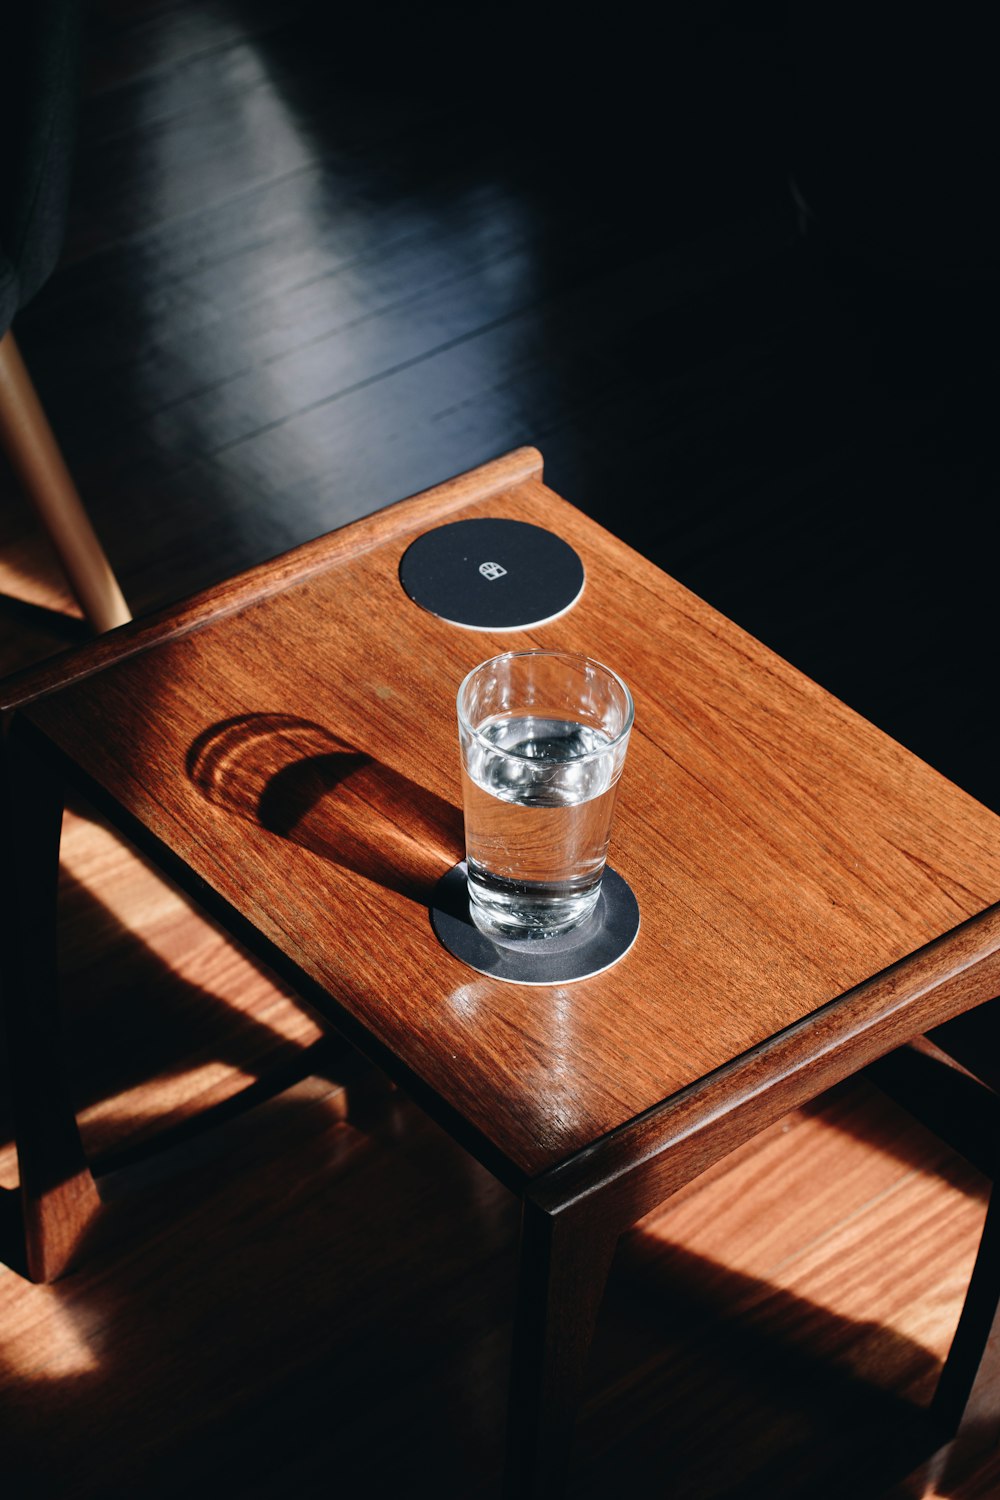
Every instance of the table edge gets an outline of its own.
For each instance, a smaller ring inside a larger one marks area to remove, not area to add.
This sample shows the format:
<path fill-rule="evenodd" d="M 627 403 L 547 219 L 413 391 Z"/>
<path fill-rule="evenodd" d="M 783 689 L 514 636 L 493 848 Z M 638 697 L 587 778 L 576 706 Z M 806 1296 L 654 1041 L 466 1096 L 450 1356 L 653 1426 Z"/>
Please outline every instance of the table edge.
<path fill-rule="evenodd" d="M 517 1163 L 381 1042 L 207 881 L 49 742 L 28 719 L 14 716 L 20 735 L 42 756 L 51 757 L 67 781 L 203 909 L 286 982 L 320 1023 L 337 1031 L 392 1078 L 502 1184 L 550 1216 L 593 1220 L 623 1231 L 717 1161 L 785 1115 L 904 1043 L 1000 994 L 1000 901 L 986 908 L 718 1068 L 625 1121 L 595 1141 L 533 1174 Z"/>
<path fill-rule="evenodd" d="M 0 713 L 5 715 L 156 646 L 191 633 L 323 572 L 326 568 L 362 554 L 394 536 L 402 536 L 467 505 L 511 489 L 529 479 L 542 480 L 543 458 L 538 450 L 527 445 L 364 516 L 182 600 L 110 631 L 87 644 L 59 653 L 40 664 L 10 675 L 0 683 Z"/>
<path fill-rule="evenodd" d="M 692 1084 L 660 1102 L 531 1180 L 526 1195 L 547 1214 L 613 1222 L 620 1230 L 628 1227 L 718 1160 L 786 1114 L 904 1043 L 1000 994 L 1000 902 L 990 906 Z"/>
<path fill-rule="evenodd" d="M 264 961 L 286 977 L 310 1008 L 371 1056 L 505 1185 L 525 1194 L 547 1214 L 607 1214 L 625 1227 L 662 1202 L 675 1190 L 776 1119 L 909 1039 L 1000 993 L 1000 903 L 990 907 L 701 1078 L 619 1124 L 598 1139 L 533 1173 L 526 1172 L 395 1057 L 383 1051 L 380 1043 L 293 963 L 278 963 L 274 946 L 226 901 L 117 804 L 106 805 L 100 790 L 29 722 L 20 725 L 41 752 L 55 755 L 64 774 L 130 839 Z M 232 579 L 0 683 L 0 710 L 9 727 L 34 702 L 158 645 L 184 637 L 397 537 L 403 537 L 460 509 L 542 477 L 542 454 L 523 447 L 262 563 Z"/>

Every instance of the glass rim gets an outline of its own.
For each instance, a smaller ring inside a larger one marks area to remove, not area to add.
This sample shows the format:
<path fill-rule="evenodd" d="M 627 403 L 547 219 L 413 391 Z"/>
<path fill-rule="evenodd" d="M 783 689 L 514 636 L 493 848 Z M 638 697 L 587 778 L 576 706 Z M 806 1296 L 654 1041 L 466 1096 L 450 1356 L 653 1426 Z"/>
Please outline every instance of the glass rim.
<path fill-rule="evenodd" d="M 553 648 L 539 648 L 499 653 L 470 669 L 461 682 L 456 697 L 457 714 L 460 728 L 470 735 L 484 750 L 535 765 L 550 763 L 561 764 L 557 757 L 529 756 L 515 750 L 503 749 L 485 737 L 469 720 L 463 709 L 463 697 L 470 682 L 480 671 L 503 661 L 532 657 L 560 658 L 568 662 L 582 663 L 598 669 L 617 684 L 624 694 L 626 711 L 623 725 L 619 732 L 604 745 L 573 758 L 574 764 L 596 760 L 610 753 L 628 737 L 634 722 L 634 702 L 630 689 L 618 673 L 598 660 L 583 653 L 565 651 Z"/>

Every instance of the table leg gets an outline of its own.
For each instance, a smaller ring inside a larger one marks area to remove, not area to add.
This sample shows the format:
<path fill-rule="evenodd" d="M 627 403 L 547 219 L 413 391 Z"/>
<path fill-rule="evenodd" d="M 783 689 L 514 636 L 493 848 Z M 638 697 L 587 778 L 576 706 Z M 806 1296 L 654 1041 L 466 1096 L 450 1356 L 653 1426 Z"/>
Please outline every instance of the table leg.
<path fill-rule="evenodd" d="M 505 1488 L 509 1500 L 555 1499 L 563 1491 L 592 1336 L 619 1232 L 591 1226 L 582 1227 L 546 1213 L 528 1200 L 523 1206 L 518 1297 L 514 1331 Z"/>
<path fill-rule="evenodd" d="M 0 1017 L 6 1036 L 12 1114 L 19 1166 L 23 1247 L 15 1245 L 8 1259 L 16 1265 L 21 1259 L 32 1281 L 51 1281 L 67 1269 L 77 1246 L 100 1204 L 95 1185 L 86 1163 L 64 1075 L 59 1034 L 57 955 L 57 892 L 59 847 L 63 806 L 60 786 L 9 731 L 0 741 L 0 895 L 0 943 L 2 947 Z"/>

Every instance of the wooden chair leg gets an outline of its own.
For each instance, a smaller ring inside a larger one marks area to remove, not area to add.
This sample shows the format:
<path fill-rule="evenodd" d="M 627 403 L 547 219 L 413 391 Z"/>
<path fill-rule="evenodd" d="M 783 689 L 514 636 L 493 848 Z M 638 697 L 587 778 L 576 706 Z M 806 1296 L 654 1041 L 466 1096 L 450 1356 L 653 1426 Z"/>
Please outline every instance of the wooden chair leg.
<path fill-rule="evenodd" d="M 45 528 L 80 605 L 95 631 L 104 631 L 131 620 L 131 614 L 63 460 L 12 334 L 9 330 L 0 340 L 0 438 L 14 467 Z"/>
<path fill-rule="evenodd" d="M 943 1464 L 949 1480 L 959 1478 L 1000 1442 L 1000 1254 L 1000 1187 L 994 1184 L 978 1252 L 963 1309 L 932 1405 L 932 1415 L 943 1433 L 952 1436 Z"/>
<path fill-rule="evenodd" d="M 11 1104 L 19 1166 L 23 1240 L 10 1257 L 13 1265 L 22 1260 L 31 1280 L 49 1282 L 69 1268 L 84 1233 L 101 1205 L 83 1151 L 63 1069 L 59 1033 L 57 954 L 57 880 L 62 811 L 61 789 L 9 731 L 0 740 L 0 831 L 3 835 L 0 1002 L 6 1037 Z"/>
<path fill-rule="evenodd" d="M 556 1500 L 565 1486 L 575 1424 L 593 1332 L 619 1234 L 593 1229 L 584 1234 L 526 1202 L 523 1209 L 519 1286 L 514 1331 L 505 1488 L 509 1500 Z"/>

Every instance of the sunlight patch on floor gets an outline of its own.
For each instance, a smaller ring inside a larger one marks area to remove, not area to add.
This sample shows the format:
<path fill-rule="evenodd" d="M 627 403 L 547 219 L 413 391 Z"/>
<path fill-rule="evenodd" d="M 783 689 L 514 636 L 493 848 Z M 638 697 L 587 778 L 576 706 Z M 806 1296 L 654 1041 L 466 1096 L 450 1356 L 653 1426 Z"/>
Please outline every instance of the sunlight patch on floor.
<path fill-rule="evenodd" d="M 821 1112 L 794 1114 L 788 1133 L 774 1132 L 759 1149 L 734 1153 L 731 1171 L 642 1222 L 642 1236 L 659 1244 L 667 1260 L 672 1245 L 747 1279 L 753 1288 L 742 1295 L 748 1308 L 784 1291 L 822 1307 L 834 1315 L 892 1331 L 940 1359 L 948 1348 L 970 1275 L 985 1207 L 981 1181 L 971 1168 L 965 1173 L 942 1148 L 922 1166 L 887 1133 L 885 1105 L 871 1104 L 871 1138 L 854 1133 L 866 1120 L 864 1094 L 853 1110 L 854 1132 L 843 1129 L 835 1107 L 832 1121 Z"/>
<path fill-rule="evenodd" d="M 11 1292 L 2 1297 L 4 1312 L 0 1354 L 4 1365 L 22 1379 L 54 1381 L 95 1372 L 100 1362 L 100 1351 L 97 1345 L 98 1329 L 92 1337 L 80 1316 L 80 1310 L 59 1285 L 32 1285 L 5 1268 L 0 1268 L 0 1292 Z M 3 1285 L 11 1277 L 10 1288 Z"/>
<path fill-rule="evenodd" d="M 209 991 L 213 998 L 238 1008 L 251 1002 L 254 1017 L 265 1024 L 277 1043 L 291 1041 L 306 1046 L 321 1036 L 321 1029 L 272 977 L 267 976 L 203 915 L 107 827 L 76 812 L 67 812 L 64 820 L 61 859 L 64 871 L 100 904 L 109 926 L 108 942 L 114 944 L 114 926 L 139 939 L 180 982 Z M 75 926 L 70 915 L 60 934 L 63 965 L 70 975 L 80 957 L 89 959 L 95 944 L 92 919 Z"/>

